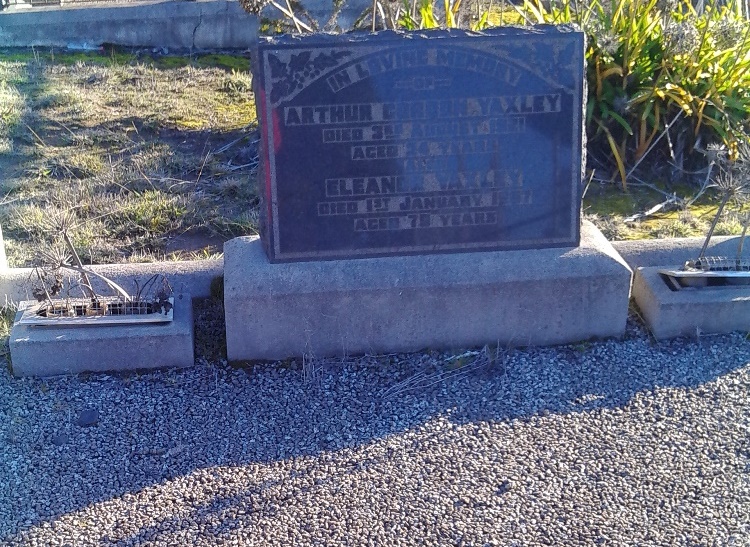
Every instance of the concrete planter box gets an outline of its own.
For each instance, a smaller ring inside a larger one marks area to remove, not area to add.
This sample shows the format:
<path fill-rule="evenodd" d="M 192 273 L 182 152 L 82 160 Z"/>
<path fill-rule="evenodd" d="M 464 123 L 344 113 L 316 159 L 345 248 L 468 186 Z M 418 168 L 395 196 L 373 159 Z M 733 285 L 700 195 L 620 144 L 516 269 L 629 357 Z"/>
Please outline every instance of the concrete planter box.
<path fill-rule="evenodd" d="M 660 275 L 658 267 L 640 267 L 635 270 L 633 296 L 649 328 L 656 339 L 660 340 L 683 336 L 695 336 L 700 333 L 709 334 L 727 333 L 734 331 L 750 331 L 750 289 L 746 286 L 711 287 L 688 289 L 673 291 Z"/>
<path fill-rule="evenodd" d="M 174 297 L 173 320 L 168 322 L 141 324 L 83 324 L 74 320 L 68 325 L 63 321 L 53 325 L 30 325 L 18 323 L 28 306 L 38 306 L 37 302 L 22 302 L 10 335 L 11 365 L 14 376 L 51 376 L 84 372 L 100 372 L 165 367 L 184 367 L 194 364 L 193 338 L 194 332 L 191 295 L 181 294 Z"/>
<path fill-rule="evenodd" d="M 15 321 L 20 324 L 31 325 L 66 327 L 104 325 L 121 325 L 172 322 L 173 316 L 174 298 L 170 297 L 165 303 L 164 307 L 157 309 L 158 303 L 147 301 L 138 301 L 126 302 L 117 297 L 100 297 L 93 301 L 87 298 L 67 299 L 53 305 L 47 304 L 40 306 L 37 302 L 26 306 L 22 313 L 21 318 Z"/>

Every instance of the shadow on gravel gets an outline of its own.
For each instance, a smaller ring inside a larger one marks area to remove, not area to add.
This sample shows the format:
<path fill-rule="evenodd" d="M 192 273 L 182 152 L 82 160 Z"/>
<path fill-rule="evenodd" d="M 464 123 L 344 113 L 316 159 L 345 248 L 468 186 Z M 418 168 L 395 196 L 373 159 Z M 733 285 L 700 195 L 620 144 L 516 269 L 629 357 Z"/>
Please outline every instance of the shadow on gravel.
<path fill-rule="evenodd" d="M 412 430 L 440 417 L 447 418 L 445 434 L 465 424 L 528 421 L 544 417 L 628 407 L 637 396 L 662 389 L 695 390 L 696 396 L 721 398 L 711 382 L 750 364 L 750 343 L 741 335 L 679 340 L 656 344 L 640 332 L 621 342 L 610 341 L 554 348 L 509 350 L 493 353 L 490 360 L 482 351 L 381 356 L 317 363 L 315 368 L 263 364 L 252 370 L 234 369 L 224 365 L 199 365 L 189 370 L 111 376 L 96 375 L 46 380 L 17 380 L 3 372 L 0 381 L 1 483 L 8 485 L 9 493 L 0 499 L 0 535 L 10 545 L 25 545 L 25 531 L 103 502 L 127 506 L 130 495 L 150 487 L 167 488 L 189 476 L 219 468 L 252 467 L 254 484 L 226 484 L 208 500 L 178 499 L 171 514 L 154 518 L 153 524 L 125 537 L 111 537 L 102 529 L 101 545 L 132 545 L 174 536 L 177 529 L 188 545 L 196 523 L 217 527 L 213 537 L 220 538 L 231 530 L 233 522 L 259 512 L 270 520 L 287 495 L 305 495 L 309 486 L 285 487 L 267 471 L 283 465 L 290 485 L 310 467 L 352 451 L 361 455 L 352 473 L 375 463 L 367 452 L 380 440 Z M 88 428 L 75 423 L 85 409 L 97 409 L 100 419 Z M 257 505 L 260 493 L 279 489 L 275 504 Z M 654 410 L 669 417 L 668 407 Z"/>

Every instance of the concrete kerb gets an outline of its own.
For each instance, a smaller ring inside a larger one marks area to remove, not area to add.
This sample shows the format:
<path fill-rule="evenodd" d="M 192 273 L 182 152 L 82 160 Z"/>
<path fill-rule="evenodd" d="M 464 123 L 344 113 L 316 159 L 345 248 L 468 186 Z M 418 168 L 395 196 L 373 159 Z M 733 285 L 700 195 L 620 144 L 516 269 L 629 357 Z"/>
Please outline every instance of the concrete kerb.
<path fill-rule="evenodd" d="M 189 293 L 193 298 L 211 297 L 213 281 L 223 275 L 223 259 L 213 259 L 178 262 L 164 262 L 128 264 L 97 265 L 90 267 L 93 271 L 110 279 L 128 290 L 134 289 L 136 281 L 141 284 L 155 274 L 164 275 L 171 285 L 175 294 Z M 16 303 L 30 299 L 34 280 L 32 268 L 10 268 L 0 272 L 0 299 L 5 298 L 5 302 Z M 92 283 L 97 291 L 108 294 L 112 291 L 105 287 L 101 282 L 93 278 Z"/>
<path fill-rule="evenodd" d="M 246 13 L 237 1 L 217 0 L 198 0 L 191 2 L 171 0 L 146 4 L 88 5 L 35 8 L 10 8 L 0 12 L 0 47 L 26 47 L 35 46 L 58 47 L 95 47 L 105 44 L 128 46 L 191 49 L 248 49 L 257 41 L 259 24 L 258 18 Z"/>
<path fill-rule="evenodd" d="M 159 262 L 153 263 L 98 265 L 92 266 L 93 270 L 113 280 L 126 288 L 132 287 L 135 280 L 141 281 L 155 274 L 165 275 L 176 292 L 188 292 L 196 299 L 211 296 L 211 282 L 224 274 L 224 263 L 223 259 L 175 262 Z M 703 238 L 677 238 L 673 239 L 626 241 L 615 241 L 611 244 L 633 271 L 642 266 L 666 266 L 680 264 L 697 257 L 703 242 Z M 0 263 L 0 303 L 5 302 L 17 303 L 30 298 L 31 290 L 30 278 L 33 272 L 31 268 L 2 268 Z M 706 253 L 715 256 L 734 256 L 739 238 L 735 236 L 714 237 Z M 0 257 L 4 255 L 4 246 L 0 251 Z"/>
<path fill-rule="evenodd" d="M 135 279 L 142 282 L 155 274 L 162 274 L 169 280 L 176 294 L 189 294 L 195 298 L 215 296 L 215 281 L 224 275 L 224 259 L 179 262 L 163 262 L 139 264 L 120 264 L 92 266 L 94 271 L 111 279 L 126 288 L 133 288 Z M 703 238 L 687 238 L 681 239 L 637 241 L 617 241 L 612 243 L 615 258 L 618 253 L 633 270 L 643 266 L 665 266 L 683 263 L 686 260 L 697 257 L 703 242 Z M 29 299 L 33 270 L 29 268 L 9 268 L 0 270 L 0 302 L 17 303 Z M 738 237 L 716 237 L 708 249 L 707 254 L 714 255 L 733 256 L 736 251 Z"/>
<path fill-rule="evenodd" d="M 639 267 L 657 266 L 662 267 L 671 267 L 675 265 L 682 265 L 688 260 L 694 260 L 698 257 L 705 238 L 696 237 L 694 238 L 682 238 L 650 240 L 616 241 L 612 242 L 613 246 L 634 271 Z M 720 236 L 712 238 L 706 252 L 706 256 L 718 256 L 735 257 L 739 240 L 739 236 Z"/>

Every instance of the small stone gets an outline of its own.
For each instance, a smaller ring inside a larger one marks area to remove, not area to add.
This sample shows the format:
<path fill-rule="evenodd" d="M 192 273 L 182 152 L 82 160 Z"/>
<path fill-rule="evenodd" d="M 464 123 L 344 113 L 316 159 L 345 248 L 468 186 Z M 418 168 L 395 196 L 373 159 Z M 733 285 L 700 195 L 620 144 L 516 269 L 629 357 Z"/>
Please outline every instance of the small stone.
<path fill-rule="evenodd" d="M 69 441 L 69 436 L 65 433 L 61 433 L 54 435 L 51 440 L 52 444 L 56 446 L 61 446 L 67 444 Z"/>
<path fill-rule="evenodd" d="M 81 413 L 76 421 L 76 425 L 83 427 L 87 427 L 96 425 L 99 421 L 100 415 L 98 411 L 94 409 L 88 409 L 81 412 Z"/>

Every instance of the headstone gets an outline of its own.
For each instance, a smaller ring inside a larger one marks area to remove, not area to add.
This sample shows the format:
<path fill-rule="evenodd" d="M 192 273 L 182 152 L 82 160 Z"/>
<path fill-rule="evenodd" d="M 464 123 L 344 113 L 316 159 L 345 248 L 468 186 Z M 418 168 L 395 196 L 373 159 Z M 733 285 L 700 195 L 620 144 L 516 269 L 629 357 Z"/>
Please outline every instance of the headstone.
<path fill-rule="evenodd" d="M 571 27 L 543 27 L 505 28 L 476 33 L 449 31 L 392 32 L 263 38 L 253 57 L 254 82 L 261 134 L 259 185 L 262 199 L 260 237 L 235 238 L 224 246 L 224 302 L 229 362 L 415 351 L 425 348 L 564 344 L 595 337 L 621 336 L 625 331 L 632 271 L 593 224 L 580 221 L 580 191 L 583 160 L 584 36 Z"/>
<path fill-rule="evenodd" d="M 578 246 L 580 235 L 580 193 L 583 151 L 584 35 L 569 27 L 543 26 L 527 29 L 506 27 L 479 33 L 442 31 L 262 38 L 254 59 L 254 81 L 261 133 L 261 236 L 270 262 L 302 261 L 415 254 Z"/>

